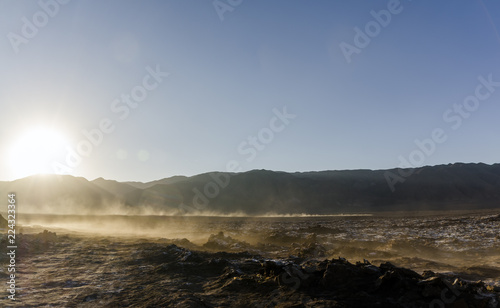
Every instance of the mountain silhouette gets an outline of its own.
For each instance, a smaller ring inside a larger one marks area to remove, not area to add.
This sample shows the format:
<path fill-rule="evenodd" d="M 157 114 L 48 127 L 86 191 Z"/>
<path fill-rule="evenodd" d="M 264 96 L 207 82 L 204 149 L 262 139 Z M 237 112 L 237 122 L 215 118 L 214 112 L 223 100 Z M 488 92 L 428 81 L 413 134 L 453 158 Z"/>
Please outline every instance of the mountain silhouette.
<path fill-rule="evenodd" d="M 279 214 L 318 214 L 359 213 L 387 211 L 459 210 L 498 208 L 500 197 L 500 164 L 470 164 L 456 163 L 452 164 L 409 169 L 371 170 L 350 170 L 289 173 L 265 170 L 256 170 L 240 173 L 212 172 L 189 177 L 177 176 L 146 183 L 136 182 L 120 182 L 99 178 L 92 181 L 67 175 L 37 175 L 9 182 L 0 182 L 0 192 L 5 195 L 10 192 L 16 192 L 19 211 L 41 213 L 105 214 L 109 213 L 132 214 L 232 214 L 236 213 L 252 215 Z"/>

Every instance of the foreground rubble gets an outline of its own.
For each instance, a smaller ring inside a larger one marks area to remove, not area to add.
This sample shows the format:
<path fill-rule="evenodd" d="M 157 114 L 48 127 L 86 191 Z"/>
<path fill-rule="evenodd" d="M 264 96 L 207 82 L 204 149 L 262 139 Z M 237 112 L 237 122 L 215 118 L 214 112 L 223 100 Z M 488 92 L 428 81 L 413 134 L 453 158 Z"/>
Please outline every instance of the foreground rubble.
<path fill-rule="evenodd" d="M 20 243 L 18 273 L 20 287 L 18 300 L 9 304 L 21 307 L 215 307 L 499 307 L 500 288 L 480 281 L 468 281 L 452 275 L 438 274 L 428 271 L 421 274 L 386 262 L 376 266 L 367 261 L 352 264 L 345 259 L 309 258 L 305 252 L 310 251 L 320 256 L 324 253 L 310 241 L 303 245 L 296 257 L 274 258 L 257 254 L 253 250 L 224 252 L 216 251 L 226 245 L 240 249 L 252 248 L 248 243 L 237 241 L 221 233 L 211 236 L 205 245 L 198 246 L 186 240 L 151 240 L 65 235 L 61 236 L 46 231 L 36 234 L 20 235 Z M 7 278 L 6 273 L 2 272 L 1 279 Z"/>

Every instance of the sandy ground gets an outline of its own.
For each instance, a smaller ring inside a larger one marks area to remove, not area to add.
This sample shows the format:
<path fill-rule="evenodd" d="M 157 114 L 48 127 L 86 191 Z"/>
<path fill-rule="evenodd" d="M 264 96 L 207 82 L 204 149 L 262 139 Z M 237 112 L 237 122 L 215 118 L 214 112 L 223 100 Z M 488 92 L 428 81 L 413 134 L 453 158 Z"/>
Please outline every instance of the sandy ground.
<path fill-rule="evenodd" d="M 190 229 L 189 234 L 194 234 L 193 241 L 152 236 L 113 235 L 83 232 L 44 226 L 23 226 L 16 256 L 16 301 L 8 300 L 6 291 L 1 306 L 10 307 L 428 307 L 433 302 L 438 306 L 442 303 L 454 307 L 498 307 L 500 286 L 500 271 L 495 266 L 499 260 L 498 243 L 494 233 L 500 223 L 500 217 L 490 213 L 478 213 L 474 215 L 428 216 L 421 218 L 392 218 L 388 220 L 372 217 L 357 217 L 347 222 L 345 218 L 296 220 L 291 223 L 284 220 L 252 221 L 230 218 L 215 222 L 207 218 L 196 221 L 201 230 Z M 8 281 L 6 266 L 8 260 L 3 253 L 0 279 Z M 484 243 L 475 243 L 475 238 L 464 239 L 465 234 L 479 232 L 476 237 L 484 239 Z M 458 264 L 458 256 L 477 263 Z M 376 238 L 394 236 L 392 244 L 386 239 L 380 242 Z M 425 271 L 425 267 L 434 267 L 436 273 Z M 406 270 L 399 266 L 409 267 L 417 271 Z M 398 231 L 409 229 L 406 233 L 399 235 Z M 383 235 L 390 228 L 394 233 Z M 0 244 L 6 248 L 5 237 Z M 43 232 L 46 228 L 57 233 Z M 460 233 L 462 227 L 469 233 Z M 385 261 L 390 261 L 395 265 L 387 265 Z M 348 260 L 338 259 L 347 255 Z M 186 223 L 182 220 L 176 227 Z M 431 256 L 442 261 L 433 261 Z"/>

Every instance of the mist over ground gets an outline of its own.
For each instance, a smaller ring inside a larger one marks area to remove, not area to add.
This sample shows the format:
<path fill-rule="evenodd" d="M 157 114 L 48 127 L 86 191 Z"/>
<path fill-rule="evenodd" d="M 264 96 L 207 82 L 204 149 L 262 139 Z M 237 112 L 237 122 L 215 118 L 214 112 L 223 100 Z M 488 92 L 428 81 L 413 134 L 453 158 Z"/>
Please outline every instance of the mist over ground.
<path fill-rule="evenodd" d="M 463 271 L 491 281 L 500 280 L 500 237 L 497 232 L 500 227 L 500 210 L 471 212 L 423 213 L 416 215 L 342 215 L 320 216 L 272 217 L 246 217 L 228 216 L 224 217 L 202 216 L 126 216 L 36 215 L 24 214 L 18 221 L 24 227 L 19 231 L 40 230 L 46 228 L 61 234 L 70 234 L 145 239 L 168 239 L 195 245 L 200 249 L 213 248 L 226 251 L 252 251 L 256 253 L 285 257 L 290 254 L 319 258 L 345 257 L 353 262 L 367 259 L 373 262 L 391 261 L 398 265 L 420 270 Z M 465 270 L 474 266 L 477 270 Z"/>
<path fill-rule="evenodd" d="M 58 306 L 79 305 L 95 306 L 129 303 L 133 306 L 172 305 L 181 303 L 193 307 L 230 305 L 243 308 L 249 302 L 264 307 L 287 303 L 307 307 L 328 307 L 333 301 L 343 303 L 350 307 L 391 307 L 409 307 L 416 302 L 422 308 L 441 301 L 443 292 L 454 294 L 453 301 L 471 306 L 497 307 L 500 297 L 500 210 L 472 211 L 422 212 L 413 214 L 339 215 L 270 217 L 150 216 L 108 215 L 56 215 L 22 214 L 19 220 L 19 237 L 18 284 L 29 286 L 22 289 L 21 302 L 28 305 L 43 302 Z M 365 305 L 377 301 L 380 305 Z M 176 296 L 165 296 L 167 291 Z"/>

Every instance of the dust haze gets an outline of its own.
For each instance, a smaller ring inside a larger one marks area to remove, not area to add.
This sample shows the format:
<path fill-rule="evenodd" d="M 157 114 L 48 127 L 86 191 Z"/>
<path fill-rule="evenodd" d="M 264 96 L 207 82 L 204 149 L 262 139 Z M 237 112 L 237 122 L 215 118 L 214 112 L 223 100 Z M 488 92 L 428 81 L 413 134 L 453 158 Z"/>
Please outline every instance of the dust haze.
<path fill-rule="evenodd" d="M 332 258 L 342 256 L 353 262 L 367 260 L 375 262 L 391 261 L 396 264 L 418 270 L 453 271 L 464 271 L 490 281 L 500 280 L 500 237 L 498 233 L 500 226 L 500 215 L 494 212 L 460 212 L 443 214 L 429 213 L 416 216 L 368 214 L 310 215 L 278 215 L 274 213 L 252 217 L 242 213 L 226 214 L 206 212 L 201 215 L 147 215 L 151 212 L 145 211 L 140 215 L 69 215 L 21 214 L 18 221 L 27 231 L 33 228 L 40 230 L 45 228 L 60 234 L 85 234 L 95 236 L 111 236 L 140 239 L 161 239 L 189 243 L 195 245 L 200 249 L 208 249 L 216 243 L 217 249 L 225 251 L 246 251 L 273 256 L 301 255 L 314 258 Z"/>

